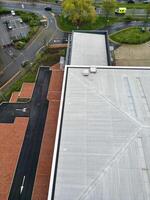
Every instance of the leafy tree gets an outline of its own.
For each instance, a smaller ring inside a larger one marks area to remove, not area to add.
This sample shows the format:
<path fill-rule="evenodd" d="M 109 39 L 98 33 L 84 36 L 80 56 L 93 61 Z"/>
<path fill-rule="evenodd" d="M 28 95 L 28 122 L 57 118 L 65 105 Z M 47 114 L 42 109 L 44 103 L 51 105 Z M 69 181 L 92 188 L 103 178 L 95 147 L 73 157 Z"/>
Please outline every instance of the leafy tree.
<path fill-rule="evenodd" d="M 93 0 L 64 0 L 62 5 L 63 9 L 63 13 L 64 17 L 68 18 L 73 24 L 80 25 L 85 22 L 89 22 L 93 23 L 96 19 L 96 14 L 95 7 L 93 5 Z"/>
<path fill-rule="evenodd" d="M 106 18 L 109 19 L 110 15 L 114 13 L 116 6 L 116 0 L 103 0 L 102 3 L 102 8 L 104 12 Z"/>
<path fill-rule="evenodd" d="M 150 4 L 148 4 L 147 7 L 145 17 L 143 24 L 144 27 L 146 28 L 148 24 L 150 15 Z"/>
<path fill-rule="evenodd" d="M 150 4 L 147 5 L 146 14 L 146 15 L 147 20 L 150 16 Z"/>

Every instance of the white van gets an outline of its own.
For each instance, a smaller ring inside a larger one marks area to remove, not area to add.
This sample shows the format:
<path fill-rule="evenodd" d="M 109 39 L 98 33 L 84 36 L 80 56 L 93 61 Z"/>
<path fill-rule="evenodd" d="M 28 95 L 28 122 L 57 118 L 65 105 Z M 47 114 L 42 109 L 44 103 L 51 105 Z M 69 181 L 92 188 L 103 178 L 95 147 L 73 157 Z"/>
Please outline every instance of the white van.
<path fill-rule="evenodd" d="M 123 7 L 121 7 L 116 9 L 115 10 L 115 14 L 126 14 L 126 11 L 127 9 Z"/>
<path fill-rule="evenodd" d="M 11 11 L 12 16 L 15 16 L 15 12 L 16 11 L 12 10 Z"/>

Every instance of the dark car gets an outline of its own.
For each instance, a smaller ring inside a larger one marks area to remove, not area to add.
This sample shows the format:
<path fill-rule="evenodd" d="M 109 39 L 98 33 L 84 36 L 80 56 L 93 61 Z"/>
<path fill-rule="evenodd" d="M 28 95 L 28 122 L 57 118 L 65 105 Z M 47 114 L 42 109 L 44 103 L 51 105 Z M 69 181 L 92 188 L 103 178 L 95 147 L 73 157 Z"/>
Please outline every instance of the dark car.
<path fill-rule="evenodd" d="M 53 9 L 50 7 L 45 7 L 45 9 L 44 7 L 45 11 L 51 11 Z"/>
<path fill-rule="evenodd" d="M 21 65 L 23 68 L 24 68 L 29 65 L 31 64 L 29 60 L 26 60 L 22 62 Z"/>
<path fill-rule="evenodd" d="M 12 30 L 12 26 L 11 26 L 10 22 L 6 21 L 5 24 L 6 22 L 6 26 L 8 30 Z"/>
<path fill-rule="evenodd" d="M 135 3 L 135 0 L 128 0 L 128 3 Z"/>

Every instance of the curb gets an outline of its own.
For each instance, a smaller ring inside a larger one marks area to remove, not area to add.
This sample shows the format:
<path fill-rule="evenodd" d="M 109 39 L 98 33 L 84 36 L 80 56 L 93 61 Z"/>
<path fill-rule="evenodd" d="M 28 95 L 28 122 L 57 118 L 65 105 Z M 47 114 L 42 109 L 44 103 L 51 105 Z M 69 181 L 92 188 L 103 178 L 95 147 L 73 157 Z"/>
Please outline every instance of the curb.
<path fill-rule="evenodd" d="M 12 78 L 7 81 L 4 85 L 0 87 L 0 90 L 4 89 L 5 85 L 6 87 L 8 83 L 9 84 L 14 78 L 18 76 L 18 73 L 19 75 L 21 71 L 19 70 Z"/>
<path fill-rule="evenodd" d="M 129 26 L 129 27 L 121 29 L 121 30 L 115 32 L 110 34 L 109 37 L 109 39 L 110 41 L 114 43 L 120 45 L 124 43 L 120 43 L 116 41 L 115 41 L 112 39 L 110 37 L 111 36 L 113 35 L 121 32 L 127 30 L 131 28 L 138 27 L 136 26 Z M 132 44 L 128 44 L 131 45 L 132 45 Z M 133 44 L 133 45 L 134 45 L 135 44 Z"/>
<path fill-rule="evenodd" d="M 19 3 L 25 4 L 23 3 L 31 5 L 39 3 L 49 5 L 49 4 L 54 5 L 59 5 L 57 6 L 62 5 L 60 3 L 48 2 L 44 1 L 32 2 L 23 1 L 19 2 L 21 1 L 17 1 L 11 0 L 13 1 L 8 0 L 4 1 L 6 0 L 0 0 L 1 3 L 16 3 L 21 4 Z"/>

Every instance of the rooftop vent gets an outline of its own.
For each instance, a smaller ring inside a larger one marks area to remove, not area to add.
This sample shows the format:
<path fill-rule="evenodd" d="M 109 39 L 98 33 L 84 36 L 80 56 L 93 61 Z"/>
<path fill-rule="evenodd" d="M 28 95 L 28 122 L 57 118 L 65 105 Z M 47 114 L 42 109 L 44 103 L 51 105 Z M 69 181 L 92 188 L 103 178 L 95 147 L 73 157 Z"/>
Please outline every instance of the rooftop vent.
<path fill-rule="evenodd" d="M 96 73 L 97 72 L 97 68 L 93 66 L 94 67 L 90 67 L 90 73 Z"/>
<path fill-rule="evenodd" d="M 89 74 L 89 69 L 84 69 L 82 73 L 84 77 L 85 76 L 88 76 Z"/>
<path fill-rule="evenodd" d="M 114 46 L 111 46 L 109 47 L 110 51 L 114 51 Z"/>

